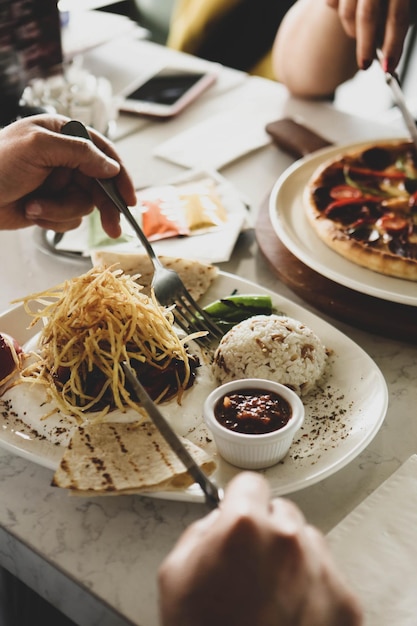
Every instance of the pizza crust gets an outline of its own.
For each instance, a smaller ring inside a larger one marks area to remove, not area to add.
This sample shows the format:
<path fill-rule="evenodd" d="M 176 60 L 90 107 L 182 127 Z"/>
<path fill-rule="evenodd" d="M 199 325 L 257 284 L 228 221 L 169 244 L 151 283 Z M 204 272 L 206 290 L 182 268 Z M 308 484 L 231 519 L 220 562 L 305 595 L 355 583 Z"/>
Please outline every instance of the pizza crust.
<path fill-rule="evenodd" d="M 338 229 L 333 221 L 322 217 L 310 200 L 310 194 L 308 191 L 304 200 L 305 211 L 311 225 L 316 233 L 325 244 L 333 250 L 348 260 L 375 272 L 394 277 L 410 280 L 417 281 L 417 261 L 412 259 L 405 259 L 388 252 L 381 250 L 377 250 L 369 246 L 362 244 L 356 240 L 348 237 Z"/>

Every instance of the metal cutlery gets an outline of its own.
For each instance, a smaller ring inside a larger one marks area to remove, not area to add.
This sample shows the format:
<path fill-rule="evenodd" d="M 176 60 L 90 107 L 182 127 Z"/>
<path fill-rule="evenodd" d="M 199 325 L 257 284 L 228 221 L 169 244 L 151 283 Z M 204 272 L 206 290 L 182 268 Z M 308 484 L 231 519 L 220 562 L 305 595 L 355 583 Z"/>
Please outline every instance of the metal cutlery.
<path fill-rule="evenodd" d="M 217 487 L 200 468 L 163 415 L 157 406 L 150 397 L 138 379 L 134 371 L 126 362 L 122 362 L 121 366 L 128 382 L 130 383 L 137 397 L 160 432 L 171 448 L 186 468 L 193 478 L 200 486 L 204 492 L 207 504 L 212 508 L 217 507 L 222 498 L 223 494 L 222 490 Z"/>
<path fill-rule="evenodd" d="M 384 70 L 385 78 L 388 85 L 391 89 L 394 101 L 401 113 L 412 140 L 417 151 L 417 127 L 413 117 L 407 106 L 398 75 L 394 72 L 388 72 Z M 384 58 L 382 51 L 378 48 L 377 53 L 378 58 L 381 64 Z"/>
<path fill-rule="evenodd" d="M 56 233 L 55 231 L 38 227 L 35 230 L 34 238 L 37 245 L 40 249 L 54 255 L 62 256 L 75 261 L 85 261 L 86 259 L 81 251 L 57 248 L 58 244 L 62 241 L 64 233 Z"/>
<path fill-rule="evenodd" d="M 194 339 L 203 345 L 207 345 L 213 340 L 220 340 L 223 333 L 191 296 L 177 273 L 164 267 L 155 252 L 141 228 L 121 196 L 113 179 L 96 179 L 97 182 L 118 209 L 125 217 L 134 230 L 154 266 L 154 273 L 152 284 L 156 298 L 164 306 L 174 305 L 173 312 L 176 324 L 187 333 L 206 331 L 206 335 Z M 92 140 L 85 125 L 76 120 L 70 120 L 62 129 L 63 134 L 79 137 L 89 140 Z"/>

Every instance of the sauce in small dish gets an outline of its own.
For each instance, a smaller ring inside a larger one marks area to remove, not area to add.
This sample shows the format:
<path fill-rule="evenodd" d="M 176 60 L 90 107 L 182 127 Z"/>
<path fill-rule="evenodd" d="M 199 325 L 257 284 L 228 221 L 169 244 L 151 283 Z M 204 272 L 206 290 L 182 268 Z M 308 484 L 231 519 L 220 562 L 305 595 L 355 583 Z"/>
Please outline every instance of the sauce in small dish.
<path fill-rule="evenodd" d="M 214 413 L 218 422 L 231 431 L 253 435 L 262 434 L 278 430 L 285 426 L 291 417 L 292 411 L 290 403 L 281 395 L 260 389 L 237 390 L 233 393 L 226 394 L 218 400 L 214 408 Z"/>
<path fill-rule="evenodd" d="M 286 456 L 296 433 L 302 426 L 304 419 L 304 406 L 300 398 L 295 392 L 284 385 L 270 380 L 253 378 L 236 380 L 225 383 L 210 393 L 204 404 L 204 419 L 214 439 L 218 452 L 225 460 L 238 467 L 246 469 L 262 469 L 276 464 Z"/>

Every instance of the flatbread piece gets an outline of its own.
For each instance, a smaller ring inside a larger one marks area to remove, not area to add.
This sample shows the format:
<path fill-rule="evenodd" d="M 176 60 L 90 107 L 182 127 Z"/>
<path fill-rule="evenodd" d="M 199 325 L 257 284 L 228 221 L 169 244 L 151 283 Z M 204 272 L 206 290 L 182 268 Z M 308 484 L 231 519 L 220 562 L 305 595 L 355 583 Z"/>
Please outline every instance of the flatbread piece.
<path fill-rule="evenodd" d="M 194 260 L 185 259 L 161 255 L 159 259 L 165 267 L 176 271 L 193 298 L 197 300 L 208 290 L 218 273 L 217 268 L 211 264 L 207 264 Z M 150 295 L 150 287 L 154 272 L 152 264 L 148 256 L 144 254 L 121 253 L 101 250 L 92 252 L 92 261 L 94 266 L 101 266 L 108 267 L 116 264 L 122 269 L 124 273 L 132 275 L 137 274 L 141 275 L 139 282 L 144 288 L 144 293 Z"/>
<path fill-rule="evenodd" d="M 151 421 L 128 423 L 98 423 L 80 427 L 73 436 L 53 477 L 52 485 L 68 489 L 76 495 L 110 495 L 131 494 L 145 492 L 183 490 L 195 482 L 152 422 Z M 209 475 L 214 471 L 216 465 L 213 459 L 200 448 L 185 438 L 181 438 L 190 453 L 202 469 Z"/>

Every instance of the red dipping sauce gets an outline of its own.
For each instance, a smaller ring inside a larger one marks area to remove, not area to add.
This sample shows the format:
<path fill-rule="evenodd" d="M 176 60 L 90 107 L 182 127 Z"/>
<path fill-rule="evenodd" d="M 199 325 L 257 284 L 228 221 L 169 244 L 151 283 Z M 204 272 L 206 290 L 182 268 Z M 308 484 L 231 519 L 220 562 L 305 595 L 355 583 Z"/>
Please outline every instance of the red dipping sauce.
<path fill-rule="evenodd" d="M 218 400 L 214 408 L 214 414 L 219 424 L 232 431 L 252 435 L 269 433 L 283 428 L 288 422 L 292 415 L 292 409 L 288 401 L 276 393 L 255 389 L 245 390 L 227 394 Z"/>

